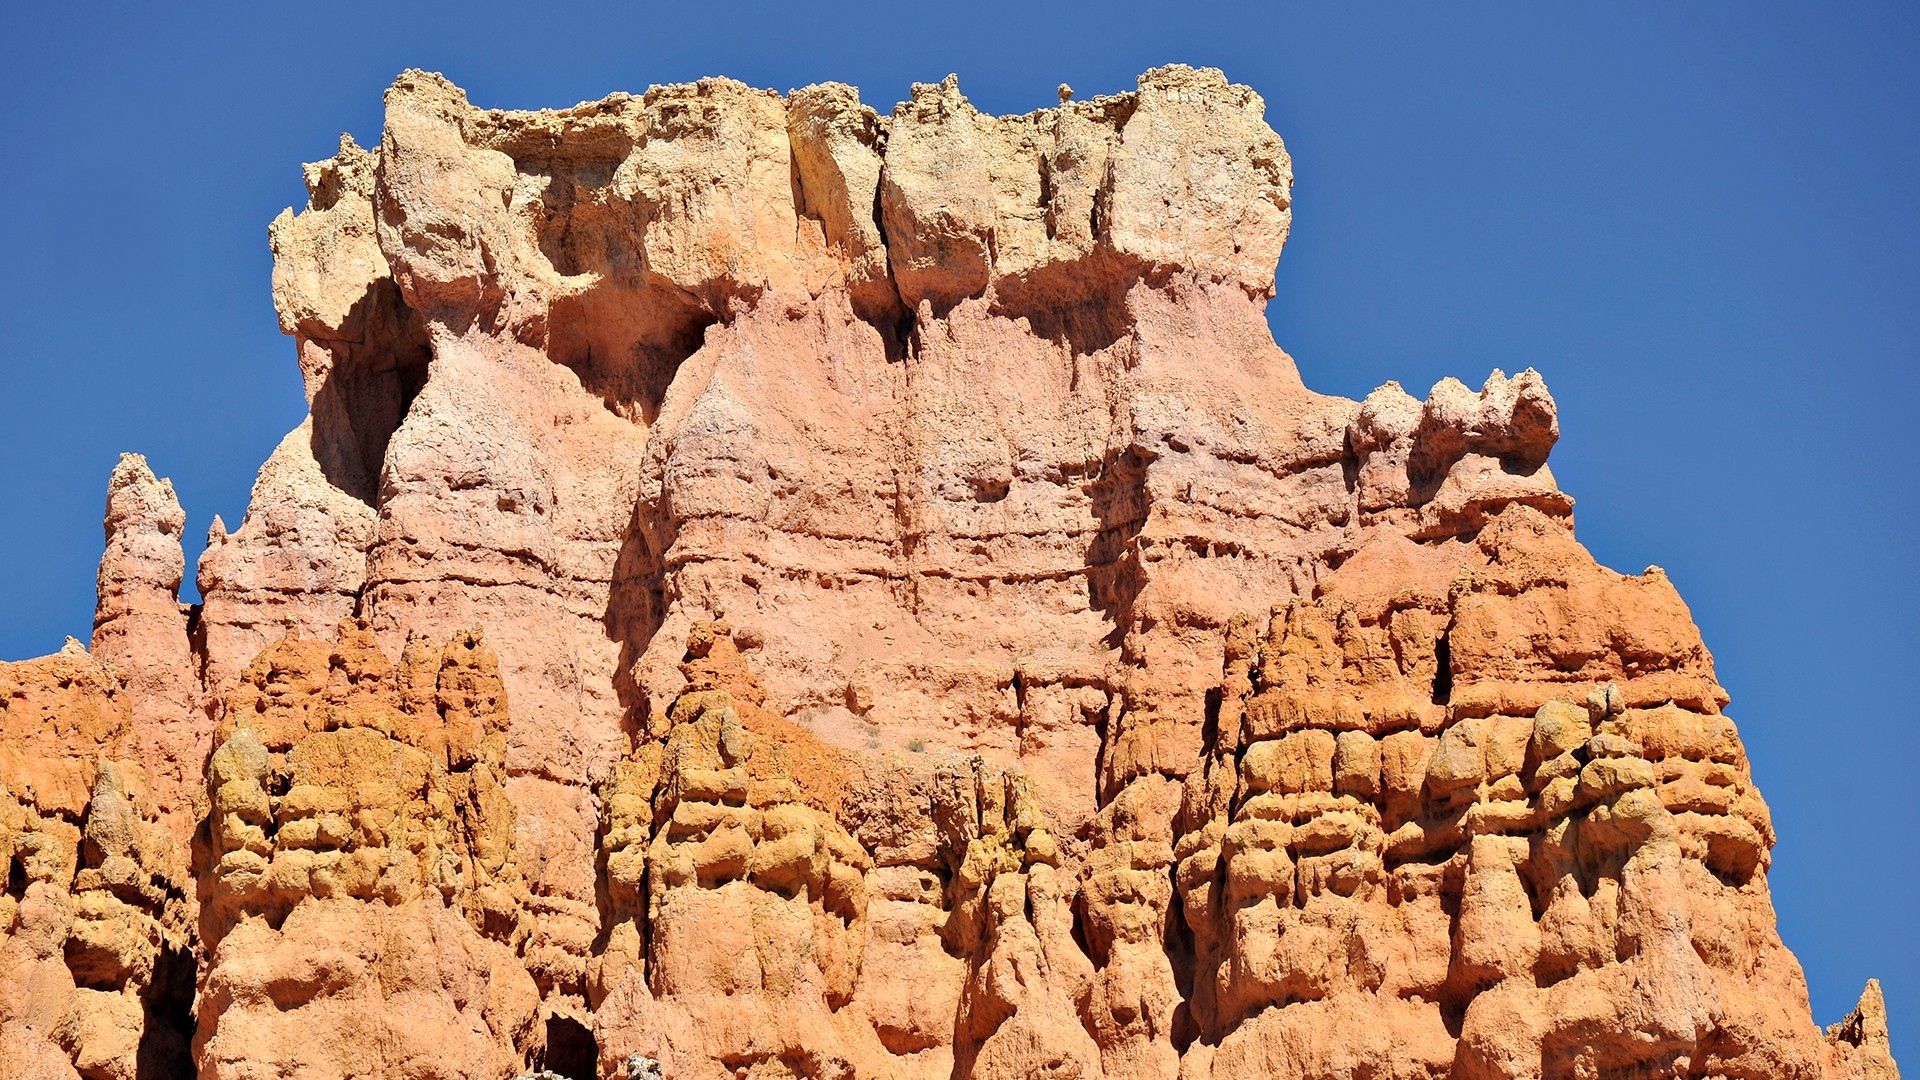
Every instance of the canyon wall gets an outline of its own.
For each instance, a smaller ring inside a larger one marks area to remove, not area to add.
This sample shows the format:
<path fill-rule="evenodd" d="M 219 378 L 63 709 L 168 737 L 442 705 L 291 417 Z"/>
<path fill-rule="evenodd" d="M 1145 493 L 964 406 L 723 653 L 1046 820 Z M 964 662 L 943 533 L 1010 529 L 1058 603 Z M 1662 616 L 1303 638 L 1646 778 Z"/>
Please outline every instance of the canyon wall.
<path fill-rule="evenodd" d="M 0 1073 L 94 1080 L 604 1076 L 707 1078 L 1705 1078 L 1894 1079 L 1878 987 L 1826 1034 L 1813 1026 L 1801 967 L 1779 941 L 1766 884 L 1773 832 L 1700 634 L 1662 571 L 1618 575 L 1586 554 L 1546 460 L 1559 432 L 1555 403 L 1535 371 L 1347 400 L 1309 391 L 1264 319 L 1291 216 L 1291 163 L 1256 94 L 1213 71 L 1169 66 L 1141 75 L 1137 90 L 1004 118 L 977 112 L 950 77 L 881 115 L 836 83 L 780 95 L 719 78 L 545 112 L 482 110 L 442 76 L 410 70 L 388 90 L 382 141 L 306 167 L 309 206 L 272 222 L 273 301 L 295 348 L 311 411 L 265 462 L 238 527 L 213 520 L 193 606 L 181 605 L 183 512 L 170 485 L 130 454 L 112 474 L 92 645 L 0 667 Z"/>

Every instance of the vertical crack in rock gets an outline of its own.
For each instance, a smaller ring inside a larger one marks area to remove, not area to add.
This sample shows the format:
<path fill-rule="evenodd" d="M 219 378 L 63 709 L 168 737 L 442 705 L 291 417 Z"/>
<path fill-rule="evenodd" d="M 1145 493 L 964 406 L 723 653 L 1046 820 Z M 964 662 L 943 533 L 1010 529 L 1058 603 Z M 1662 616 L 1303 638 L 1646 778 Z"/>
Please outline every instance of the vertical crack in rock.
<path fill-rule="evenodd" d="M 240 525 L 211 524 L 196 609 L 179 604 L 185 515 L 169 483 L 132 455 L 110 477 L 93 644 L 0 669 L 0 1074 L 58 1078 L 280 1075 L 948 1080 L 1027 1077 L 1491 1080 L 1629 1076 L 1884 1080 L 1896 1077 L 1879 986 L 1823 1035 L 1769 907 L 1772 828 L 1697 628 L 1663 572 L 1621 575 L 1593 563 L 1547 464 L 1559 419 L 1539 373 L 1439 382 L 1422 400 L 1389 382 L 1358 403 L 1309 391 L 1264 321 L 1291 218 L 1292 164 L 1256 93 L 1214 71 L 1172 66 L 1143 73 L 1134 89 L 1007 117 L 977 111 L 950 76 L 882 113 L 836 82 L 780 94 L 717 78 L 539 112 L 479 108 L 441 75 L 409 70 L 388 90 L 382 139 L 306 167 L 308 206 L 272 222 L 274 306 L 296 352 L 311 411 L 265 461 Z"/>

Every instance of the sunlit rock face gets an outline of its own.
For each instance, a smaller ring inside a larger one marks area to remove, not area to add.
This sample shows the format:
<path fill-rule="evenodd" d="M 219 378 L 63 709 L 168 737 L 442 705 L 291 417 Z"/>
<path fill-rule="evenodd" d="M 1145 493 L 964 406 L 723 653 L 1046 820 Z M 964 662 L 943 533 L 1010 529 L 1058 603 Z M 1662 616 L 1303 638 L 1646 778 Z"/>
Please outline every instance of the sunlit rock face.
<path fill-rule="evenodd" d="M 719 78 L 545 112 L 482 110 L 440 75 L 408 71 L 389 89 L 382 141 L 306 167 L 309 205 L 272 222 L 273 293 L 311 408 L 263 466 L 243 522 L 213 525 L 192 609 L 179 604 L 185 515 L 170 485 L 129 454 L 110 480 L 93 647 L 0 667 L 0 1074 L 60 1077 L 856 1078 L 1788 1078 L 1895 1078 L 1878 987 L 1824 1035 L 1775 926 L 1765 883 L 1773 832 L 1700 636 L 1664 573 L 1620 576 L 1586 554 L 1546 461 L 1559 433 L 1555 403 L 1536 372 L 1439 383 L 1421 400 L 1390 382 L 1358 402 L 1312 393 L 1271 338 L 1263 313 L 1291 220 L 1291 163 L 1256 94 L 1212 71 L 1170 66 L 1143 74 L 1136 90 L 1004 118 L 979 113 L 949 77 L 881 115 L 839 83 L 778 94 Z"/>
<path fill-rule="evenodd" d="M 135 737 L 129 694 L 118 676 L 71 639 L 57 655 L 0 665 L 0 862 L 7 875 L 0 901 L 0 1075 L 56 1080 L 188 1075 L 194 976 L 186 852 L 161 820 L 149 776 L 140 759 L 151 744 Z"/>
<path fill-rule="evenodd" d="M 419 1075 L 480 1078 L 511 1074 L 538 1044 L 535 1020 L 538 991 L 524 950 L 526 889 L 512 854 L 515 811 L 501 778 L 507 707 L 494 655 L 475 634 L 443 644 L 412 638 L 397 665 L 382 654 L 366 628 L 348 623 L 329 641 L 289 637 L 259 655 L 227 697 L 208 769 L 209 810 L 198 929 L 208 960 L 198 1002 L 196 1048 L 200 1077 Z"/>

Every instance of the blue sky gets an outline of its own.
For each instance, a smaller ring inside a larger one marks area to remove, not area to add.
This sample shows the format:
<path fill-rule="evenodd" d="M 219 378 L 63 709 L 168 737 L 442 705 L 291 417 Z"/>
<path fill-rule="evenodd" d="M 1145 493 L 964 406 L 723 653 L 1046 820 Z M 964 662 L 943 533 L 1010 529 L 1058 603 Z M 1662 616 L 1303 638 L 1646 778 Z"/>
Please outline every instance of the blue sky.
<path fill-rule="evenodd" d="M 1920 1061 L 1920 843 L 1911 796 L 1920 759 L 1915 670 L 1920 273 L 1920 7 L 1874 3 L 1798 9 L 1759 3 L 1595 8 L 1524 5 L 1370 7 L 1364 17 L 1315 6 L 1108 4 L 1096 12 L 1047 3 L 551 6 L 475 3 L 177 6 L 138 15 L 39 3 L 12 13 L 0 57 L 0 507 L 0 657 L 34 656 L 89 630 L 105 480 L 120 450 L 142 450 L 183 495 L 192 559 L 213 513 L 238 522 L 258 463 L 304 412 L 292 351 L 271 312 L 265 223 L 303 198 L 298 163 L 330 155 L 339 131 L 377 140 L 382 88 L 405 66 L 444 70 L 484 106 L 543 107 L 717 73 L 782 90 L 829 78 L 856 83 L 878 108 L 953 70 L 979 107 L 1009 113 L 1052 103 L 1062 80 L 1084 95 L 1126 89 L 1140 69 L 1171 61 L 1215 65 L 1261 92 L 1296 161 L 1295 230 L 1280 267 L 1272 327 L 1315 388 L 1355 396 L 1392 377 L 1418 393 L 1446 373 L 1476 385 L 1491 368 L 1539 367 L 1559 400 L 1564 435 L 1552 461 L 1589 547 L 1616 569 L 1665 566 L 1702 624 L 1779 828 L 1772 881 L 1783 934 L 1807 965 L 1817 1019 L 1837 1020 L 1872 974 L 1886 982 L 1897 1052 Z"/>

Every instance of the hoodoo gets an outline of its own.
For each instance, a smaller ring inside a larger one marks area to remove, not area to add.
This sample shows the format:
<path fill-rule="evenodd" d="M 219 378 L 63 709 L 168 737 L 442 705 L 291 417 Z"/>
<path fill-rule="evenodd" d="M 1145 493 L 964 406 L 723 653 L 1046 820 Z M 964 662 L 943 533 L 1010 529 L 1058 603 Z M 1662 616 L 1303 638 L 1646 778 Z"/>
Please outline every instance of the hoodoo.
<path fill-rule="evenodd" d="M 1308 390 L 1264 319 L 1291 216 L 1291 162 L 1256 93 L 1211 70 L 1161 67 L 1130 91 L 1002 118 L 976 111 L 949 76 L 882 115 L 838 83 L 780 94 L 717 78 L 545 112 L 479 109 L 442 76 L 409 70 L 388 91 L 382 140 L 306 167 L 309 204 L 272 222 L 273 301 L 295 348 L 311 411 L 266 460 L 238 527 L 214 523 L 191 608 L 179 602 L 185 516 L 170 484 L 130 454 L 110 477 L 94 641 L 0 668 L 0 1075 L 58 1079 L 564 1077 L 1187 1080 L 1896 1079 L 1877 985 L 1829 1032 L 1814 1026 L 1801 967 L 1780 941 L 1766 885 L 1773 831 L 1700 633 L 1663 572 L 1619 575 L 1587 554 L 1546 461 L 1559 433 L 1554 400 L 1535 371 L 1344 400 Z"/>

